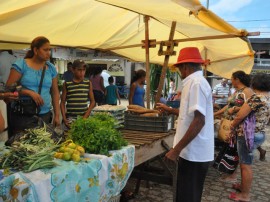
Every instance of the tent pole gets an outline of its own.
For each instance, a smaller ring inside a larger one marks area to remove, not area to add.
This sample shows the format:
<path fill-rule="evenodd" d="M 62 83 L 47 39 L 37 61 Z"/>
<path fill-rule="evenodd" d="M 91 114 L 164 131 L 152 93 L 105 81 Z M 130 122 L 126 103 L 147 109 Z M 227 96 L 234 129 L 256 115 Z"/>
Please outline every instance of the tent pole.
<path fill-rule="evenodd" d="M 222 59 L 214 61 L 210 61 L 210 64 L 215 63 L 226 61 L 236 59 L 243 58 L 248 56 L 251 57 L 251 55 L 246 54 L 244 55 L 240 55 L 235 57 Z"/>
<path fill-rule="evenodd" d="M 150 106 L 150 72 L 149 55 L 149 22 L 148 24 L 149 20 L 149 16 L 144 16 L 145 30 L 145 48 L 146 64 L 146 95 L 147 107 L 149 110 Z"/>
<path fill-rule="evenodd" d="M 164 63 L 162 69 L 162 70 L 158 87 L 157 93 L 155 97 L 155 107 L 157 102 L 158 103 L 161 97 L 161 95 L 164 84 L 166 73 L 168 67 L 170 55 L 166 54 L 164 59 Z M 169 42 L 172 42 L 171 45 L 172 46 L 173 46 L 173 41 L 176 25 L 176 21 L 173 21 L 171 27 L 169 38 Z M 169 46 L 167 46 L 167 52 L 171 51 L 171 47 Z"/>
<path fill-rule="evenodd" d="M 181 43 L 180 42 L 199 41 L 208 40 L 218 39 L 235 38 L 243 38 L 243 37 L 235 35 L 225 34 L 227 35 L 220 35 L 210 36 L 198 37 L 192 38 L 178 39 L 172 40 L 177 43 L 177 42 Z M 124 46 L 114 47 L 106 49 L 103 49 L 103 51 L 106 51 L 115 50 L 129 48 L 140 47 L 144 45 L 145 44 L 139 43 L 141 44 L 136 44 Z M 148 45 L 154 45 L 161 44 L 161 42 L 169 42 L 167 41 L 153 41 Z M 253 37 L 252 32 L 247 35 L 252 35 Z"/>

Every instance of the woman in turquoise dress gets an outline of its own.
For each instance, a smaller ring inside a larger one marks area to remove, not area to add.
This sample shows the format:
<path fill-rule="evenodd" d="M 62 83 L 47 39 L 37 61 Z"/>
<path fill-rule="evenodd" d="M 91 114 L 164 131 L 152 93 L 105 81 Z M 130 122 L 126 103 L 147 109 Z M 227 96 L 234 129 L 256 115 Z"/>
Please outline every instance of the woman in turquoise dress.
<path fill-rule="evenodd" d="M 11 68 L 10 74 L 6 84 L 7 86 L 11 85 L 15 83 L 19 83 L 22 87 L 22 89 L 19 93 L 20 99 L 28 100 L 32 99 L 36 104 L 36 105 L 40 107 L 40 112 L 36 115 L 39 117 L 46 123 L 50 123 L 52 118 L 52 122 L 55 126 L 60 125 L 59 115 L 60 111 L 59 102 L 59 96 L 57 74 L 56 68 L 53 64 L 49 62 L 50 58 L 50 43 L 48 39 L 42 36 L 36 38 L 32 41 L 30 49 L 27 53 L 24 59 L 19 59 L 15 61 Z M 9 127 L 12 129 L 11 134 L 12 135 L 27 128 L 35 127 L 37 125 L 34 116 L 30 115 L 19 115 L 15 113 L 12 113 L 9 123 Z M 43 81 L 41 87 L 41 92 L 38 94 L 40 82 L 42 74 L 44 68 L 44 76 Z M 53 118 L 51 109 L 53 106 Z"/>
<path fill-rule="evenodd" d="M 140 70 L 136 71 L 135 75 L 132 80 L 130 88 L 129 101 L 129 105 L 133 104 L 134 105 L 138 105 L 144 107 L 145 107 L 144 100 L 145 91 L 144 86 L 146 74 L 147 73 L 143 70 Z"/>

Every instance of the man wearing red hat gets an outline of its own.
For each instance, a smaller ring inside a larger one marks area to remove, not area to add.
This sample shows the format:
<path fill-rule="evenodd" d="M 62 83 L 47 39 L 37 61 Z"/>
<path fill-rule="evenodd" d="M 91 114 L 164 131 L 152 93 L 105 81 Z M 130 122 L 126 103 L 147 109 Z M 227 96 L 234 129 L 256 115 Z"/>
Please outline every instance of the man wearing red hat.
<path fill-rule="evenodd" d="M 194 47 L 188 47 L 180 50 L 178 61 L 174 66 L 180 69 L 183 87 L 181 95 L 180 109 L 179 110 L 171 108 L 162 104 L 157 104 L 158 108 L 178 115 L 178 119 L 176 132 L 174 140 L 174 147 L 166 154 L 166 158 L 174 161 L 178 161 L 177 198 L 177 202 L 197 202 L 201 201 L 203 186 L 210 162 L 214 160 L 214 129 L 213 116 L 212 93 L 211 88 L 207 81 L 203 76 L 200 65 L 204 63 L 198 49 Z"/>

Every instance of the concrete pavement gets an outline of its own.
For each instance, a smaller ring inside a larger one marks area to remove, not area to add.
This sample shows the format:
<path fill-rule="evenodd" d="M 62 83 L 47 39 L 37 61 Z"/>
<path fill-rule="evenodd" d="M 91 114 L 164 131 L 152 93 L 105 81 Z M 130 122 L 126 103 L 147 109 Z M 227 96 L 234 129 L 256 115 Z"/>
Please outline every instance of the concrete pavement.
<path fill-rule="evenodd" d="M 254 161 L 254 165 L 252 166 L 253 172 L 253 179 L 251 193 L 251 202 L 270 202 L 270 148 L 269 144 L 270 140 L 270 126 L 268 126 L 266 139 L 268 140 L 261 147 L 267 150 L 266 156 L 266 160 L 262 162 L 259 159 L 259 152 L 255 150 Z M 234 191 L 231 187 L 232 183 L 225 182 L 220 180 L 220 174 L 217 170 L 210 166 L 205 182 L 204 189 L 202 198 L 202 202 L 228 202 L 233 200 L 228 199 L 229 194 Z M 128 201 L 133 202 L 173 202 L 173 194 L 171 186 L 150 182 L 148 187 L 146 182 L 142 181 L 138 195 L 136 195 L 134 199 Z M 130 179 L 126 187 L 130 191 L 134 191 L 136 182 L 134 179 Z M 240 182 L 240 171 L 238 168 L 238 182 Z"/>
<path fill-rule="evenodd" d="M 258 160 L 259 156 L 256 153 L 253 168 L 253 173 L 254 175 L 252 184 L 251 197 L 251 202 L 270 202 L 270 150 L 268 150 L 267 156 L 264 162 Z M 231 187 L 232 184 L 220 180 L 220 175 L 218 171 L 210 166 L 205 182 L 203 194 L 202 198 L 202 202 L 228 202 L 232 200 L 228 199 L 229 193 L 234 191 Z M 134 199 L 128 200 L 131 202 L 173 202 L 172 187 L 167 185 L 158 184 L 158 183 L 149 182 L 150 187 L 148 189 L 146 181 L 142 181 L 138 195 L 136 195 Z M 131 191 L 135 189 L 136 180 L 130 179 L 127 184 L 126 188 Z M 238 168 L 238 182 L 240 179 L 240 172 Z"/>

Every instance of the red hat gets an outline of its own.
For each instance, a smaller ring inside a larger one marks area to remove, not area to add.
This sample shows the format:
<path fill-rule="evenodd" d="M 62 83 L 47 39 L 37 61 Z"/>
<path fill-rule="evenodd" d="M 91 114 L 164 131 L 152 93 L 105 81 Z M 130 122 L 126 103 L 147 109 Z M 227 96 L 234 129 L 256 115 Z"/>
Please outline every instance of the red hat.
<path fill-rule="evenodd" d="M 205 62 L 201 57 L 200 53 L 197 47 L 188 47 L 184 48 L 180 50 L 178 58 L 177 63 L 174 64 L 174 66 L 177 66 L 178 64 L 185 63 L 199 63 L 201 64 Z"/>

